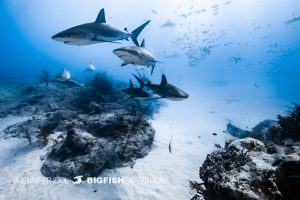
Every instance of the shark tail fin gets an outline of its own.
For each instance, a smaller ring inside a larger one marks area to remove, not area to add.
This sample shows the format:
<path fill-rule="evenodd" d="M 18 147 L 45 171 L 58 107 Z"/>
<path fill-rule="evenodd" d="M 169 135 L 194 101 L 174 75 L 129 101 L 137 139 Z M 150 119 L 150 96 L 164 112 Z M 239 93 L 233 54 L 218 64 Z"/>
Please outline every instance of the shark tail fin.
<path fill-rule="evenodd" d="M 133 88 L 133 84 L 131 78 L 130 81 L 130 86 L 128 87 Z"/>
<path fill-rule="evenodd" d="M 142 88 L 146 85 L 145 84 L 142 79 L 139 78 L 139 77 L 134 74 L 132 74 L 136 79 L 139 83 L 140 84 L 140 88 Z"/>
<path fill-rule="evenodd" d="M 131 38 L 133 42 L 136 46 L 139 46 L 139 44 L 137 40 L 137 38 L 141 32 L 150 22 L 150 20 L 149 20 L 137 28 L 133 31 L 132 30 L 131 37 Z"/>
<path fill-rule="evenodd" d="M 151 75 L 152 75 L 154 71 L 155 65 L 152 65 L 151 71 Z"/>
<path fill-rule="evenodd" d="M 104 8 L 102 8 L 99 13 L 96 20 L 95 19 L 95 23 L 106 23 L 105 14 Z"/>

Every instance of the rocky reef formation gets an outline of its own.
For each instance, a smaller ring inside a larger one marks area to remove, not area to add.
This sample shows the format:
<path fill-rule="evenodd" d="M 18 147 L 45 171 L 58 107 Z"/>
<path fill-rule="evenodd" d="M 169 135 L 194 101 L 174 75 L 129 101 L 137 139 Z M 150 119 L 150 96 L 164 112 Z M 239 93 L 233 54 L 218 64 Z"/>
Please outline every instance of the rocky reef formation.
<path fill-rule="evenodd" d="M 266 120 L 260 123 L 251 130 L 243 130 L 231 124 L 227 124 L 227 132 L 236 137 L 240 137 L 241 139 L 230 140 L 226 141 L 224 148 L 208 155 L 200 169 L 199 174 L 203 182 L 199 183 L 195 181 L 190 182 L 191 188 L 197 192 L 192 199 L 223 200 L 241 199 L 250 200 L 270 199 L 274 200 L 281 199 L 295 200 L 300 199 L 300 146 L 298 129 L 300 125 L 300 112 L 299 105 L 295 105 L 294 108 L 289 111 L 286 116 L 278 116 L 278 121 Z"/>
<path fill-rule="evenodd" d="M 87 135 L 81 135 L 74 130 L 74 124 L 70 123 L 66 125 L 67 135 L 65 139 L 55 144 L 44 162 L 40 172 L 48 177 L 66 177 L 72 180 L 75 176 L 82 175 L 84 178 L 97 176 L 105 168 L 114 168 L 124 166 L 133 165 L 137 158 L 142 158 L 150 152 L 153 139 L 154 139 L 154 130 L 144 118 L 142 120 L 135 116 L 127 116 L 122 119 L 118 119 L 123 123 L 108 121 L 102 124 L 100 119 L 98 120 L 99 124 L 96 122 L 92 122 L 95 129 L 94 131 L 97 136 Z"/>
<path fill-rule="evenodd" d="M 3 100 L 6 106 L 1 107 L 0 113 L 2 117 L 9 115 L 21 115 L 29 119 L 6 128 L 4 137 L 17 137 L 28 138 L 29 144 L 37 143 L 46 150 L 46 154 L 42 155 L 43 164 L 41 168 L 41 173 L 48 177 L 66 177 L 71 179 L 82 174 L 83 178 L 96 176 L 100 174 L 103 169 L 134 165 L 136 159 L 145 157 L 150 151 L 155 132 L 148 120 L 156 113 L 161 105 L 159 101 L 142 101 L 134 100 L 123 103 L 118 103 L 126 97 L 121 92 L 121 84 L 114 81 L 105 74 L 97 74 L 89 80 L 86 87 L 68 87 L 57 83 L 39 84 L 32 86 L 19 86 L 15 88 L 15 96 L 9 101 Z"/>

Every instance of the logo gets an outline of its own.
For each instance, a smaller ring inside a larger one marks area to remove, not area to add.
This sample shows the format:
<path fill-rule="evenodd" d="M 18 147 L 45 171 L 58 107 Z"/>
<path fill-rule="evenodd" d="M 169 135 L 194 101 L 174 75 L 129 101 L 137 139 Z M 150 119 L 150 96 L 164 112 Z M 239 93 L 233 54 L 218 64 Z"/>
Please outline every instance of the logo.
<path fill-rule="evenodd" d="M 70 181 L 74 184 L 72 185 L 78 185 L 84 182 L 82 179 L 83 176 L 81 175 L 82 176 L 77 176 L 73 178 L 77 181 Z"/>

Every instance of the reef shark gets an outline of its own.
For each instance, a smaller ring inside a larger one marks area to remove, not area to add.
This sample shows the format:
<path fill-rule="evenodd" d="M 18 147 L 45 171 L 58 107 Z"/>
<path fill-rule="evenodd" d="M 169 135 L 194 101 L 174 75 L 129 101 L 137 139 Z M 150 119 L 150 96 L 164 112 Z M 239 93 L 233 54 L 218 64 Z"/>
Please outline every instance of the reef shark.
<path fill-rule="evenodd" d="M 122 101 L 119 103 L 123 103 L 124 102 L 135 98 L 136 99 L 144 99 L 149 97 L 150 96 L 149 93 L 145 92 L 143 89 L 142 85 L 139 86 L 141 87 L 134 87 L 132 82 L 130 78 L 130 84 L 128 88 L 126 88 L 122 89 L 122 92 L 130 96 L 129 98 Z"/>
<path fill-rule="evenodd" d="M 50 82 L 58 83 L 66 85 L 70 87 L 78 86 L 83 87 L 84 85 L 76 81 L 72 80 L 71 79 L 71 73 L 64 68 L 62 71 L 57 74 L 56 78 L 52 80 L 50 79 L 49 78 L 49 73 L 47 71 L 43 70 L 41 75 L 40 76 L 40 82 L 45 83 L 46 83 L 46 88 Z"/>
<path fill-rule="evenodd" d="M 127 64 L 139 65 L 148 67 L 152 67 L 151 71 L 151 75 L 152 75 L 156 64 L 158 62 L 152 53 L 148 51 L 145 47 L 145 41 L 144 39 L 139 47 L 139 45 L 135 46 L 131 46 L 123 47 L 113 50 L 113 53 L 117 56 L 122 60 L 125 61 L 120 65 L 122 66 L 129 65 Z"/>
<path fill-rule="evenodd" d="M 128 32 L 126 28 L 123 30 L 114 27 L 106 23 L 105 14 L 104 9 L 101 9 L 99 13 L 95 22 L 82 24 L 68 29 L 54 35 L 52 39 L 63 43 L 69 45 L 78 45 L 76 46 L 89 45 L 99 43 L 107 42 L 114 43 L 119 40 L 128 40 L 128 38 L 131 38 L 135 45 L 139 46 L 137 39 L 138 36 L 145 27 L 149 24 L 150 20 L 146 22 L 136 29 L 130 33 Z"/>
<path fill-rule="evenodd" d="M 189 96 L 187 93 L 173 85 L 168 83 L 165 75 L 163 73 L 162 78 L 162 79 L 160 84 L 153 84 L 149 81 L 146 83 L 145 83 L 137 76 L 133 74 L 133 75 L 137 80 L 140 83 L 141 87 L 146 87 L 152 91 L 159 96 L 159 97 L 155 99 L 164 98 L 171 100 L 178 101 L 183 100 L 188 98 Z"/>
<path fill-rule="evenodd" d="M 83 87 L 84 85 L 76 81 L 72 80 L 71 79 L 71 73 L 64 68 L 56 77 L 56 80 L 52 80 L 52 82 L 56 82 L 64 84 L 68 86 L 79 86 Z"/>

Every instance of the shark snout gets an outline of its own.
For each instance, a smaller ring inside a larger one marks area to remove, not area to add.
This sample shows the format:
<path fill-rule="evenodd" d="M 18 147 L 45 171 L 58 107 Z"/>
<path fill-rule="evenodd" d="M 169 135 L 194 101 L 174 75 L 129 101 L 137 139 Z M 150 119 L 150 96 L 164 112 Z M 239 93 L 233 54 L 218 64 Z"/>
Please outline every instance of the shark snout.
<path fill-rule="evenodd" d="M 177 96 L 178 99 L 183 99 L 181 100 L 186 99 L 189 97 L 189 96 L 190 95 L 185 92 L 181 90 L 181 92 L 180 90 Z"/>
<path fill-rule="evenodd" d="M 125 52 L 126 51 L 122 48 L 117 48 L 119 49 L 116 49 L 112 51 L 113 53 L 114 54 L 118 56 L 120 56 L 124 54 Z"/>
<path fill-rule="evenodd" d="M 62 41 L 63 37 L 64 38 L 62 34 L 60 33 L 54 35 L 50 38 L 56 41 Z"/>
<path fill-rule="evenodd" d="M 61 32 L 59 33 L 58 33 L 52 36 L 51 39 L 55 40 L 56 41 L 62 42 L 67 41 L 71 41 L 75 39 L 71 37 L 71 33 L 65 32 Z"/>

